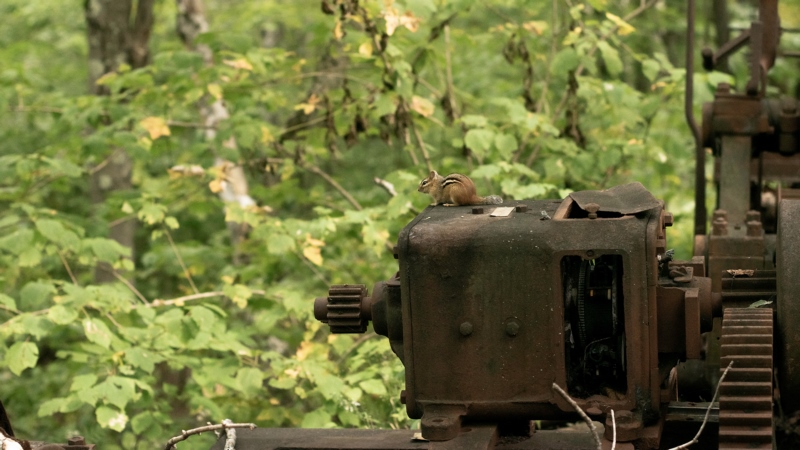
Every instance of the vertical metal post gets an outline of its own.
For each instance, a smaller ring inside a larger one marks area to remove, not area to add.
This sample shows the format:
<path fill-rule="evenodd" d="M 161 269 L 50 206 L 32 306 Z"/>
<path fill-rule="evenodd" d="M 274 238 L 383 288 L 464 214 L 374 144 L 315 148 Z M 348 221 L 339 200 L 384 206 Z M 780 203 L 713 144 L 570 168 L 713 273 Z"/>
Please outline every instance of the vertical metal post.
<path fill-rule="evenodd" d="M 706 230 L 707 213 L 705 203 L 706 195 L 705 166 L 705 151 L 701 141 L 700 132 L 693 113 L 693 87 L 695 26 L 695 0 L 688 0 L 687 21 L 686 79 L 685 96 L 685 117 L 694 137 L 696 162 L 695 171 L 695 212 L 694 235 L 705 235 Z"/>

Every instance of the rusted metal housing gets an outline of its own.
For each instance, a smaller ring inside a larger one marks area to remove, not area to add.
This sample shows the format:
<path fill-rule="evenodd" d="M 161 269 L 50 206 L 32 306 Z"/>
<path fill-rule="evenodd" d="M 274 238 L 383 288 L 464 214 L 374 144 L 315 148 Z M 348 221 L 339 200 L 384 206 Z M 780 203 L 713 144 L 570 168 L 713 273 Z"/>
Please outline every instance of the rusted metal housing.
<path fill-rule="evenodd" d="M 410 417 L 421 418 L 422 436 L 435 442 L 458 438 L 466 423 L 499 424 L 525 430 L 530 420 L 575 419 L 576 410 L 552 390 L 553 382 L 565 388 L 580 407 L 597 420 L 608 422 L 611 408 L 619 415 L 617 440 L 633 442 L 640 448 L 657 448 L 663 424 L 661 406 L 676 399 L 677 378 L 670 375 L 676 360 L 700 361 L 703 351 L 702 333 L 712 330 L 714 314 L 719 315 L 719 296 L 712 295 L 711 280 L 705 277 L 705 260 L 674 261 L 666 248 L 666 228 L 672 224 L 672 215 L 638 182 L 602 191 L 579 191 L 562 200 L 527 200 L 507 208 L 428 207 L 401 231 L 396 249 L 400 272 L 390 280 L 376 284 L 370 297 L 361 285 L 333 285 L 328 296 L 315 300 L 315 315 L 335 332 L 360 332 L 370 319 L 376 332 L 390 338 L 391 347 L 406 367 L 406 389 L 400 394 Z"/>

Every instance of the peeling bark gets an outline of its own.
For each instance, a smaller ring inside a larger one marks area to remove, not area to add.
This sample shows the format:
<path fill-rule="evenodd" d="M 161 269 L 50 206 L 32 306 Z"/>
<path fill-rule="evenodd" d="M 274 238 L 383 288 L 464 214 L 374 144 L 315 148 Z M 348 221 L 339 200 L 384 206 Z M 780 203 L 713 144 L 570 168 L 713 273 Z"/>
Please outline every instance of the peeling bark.
<path fill-rule="evenodd" d="M 209 47 L 195 42 L 198 35 L 209 30 L 209 26 L 201 0 L 177 0 L 176 31 L 186 47 L 201 54 L 206 64 L 211 64 L 213 60 L 213 53 Z M 243 207 L 255 206 L 256 202 L 250 197 L 248 184 L 244 171 L 240 165 L 217 157 L 214 164 L 224 173 L 223 189 L 219 193 L 220 199 L 227 204 L 233 202 L 237 203 Z M 217 124 L 231 117 L 222 99 L 209 104 L 201 105 L 200 111 L 205 128 L 205 137 L 207 141 L 215 140 Z M 231 222 L 226 222 L 228 228 L 233 249 L 233 265 L 240 265 L 246 263 L 245 257 L 239 249 L 239 245 L 246 237 L 249 230 L 248 225 Z M 236 140 L 232 138 L 223 145 L 230 148 L 236 148 Z"/>

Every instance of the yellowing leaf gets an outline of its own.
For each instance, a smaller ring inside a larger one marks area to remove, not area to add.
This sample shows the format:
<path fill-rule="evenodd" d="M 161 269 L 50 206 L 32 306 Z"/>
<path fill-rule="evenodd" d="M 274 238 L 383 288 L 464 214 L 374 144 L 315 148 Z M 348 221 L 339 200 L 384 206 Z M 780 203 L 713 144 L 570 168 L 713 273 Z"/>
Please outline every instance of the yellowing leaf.
<path fill-rule="evenodd" d="M 411 109 L 425 117 L 430 117 L 434 112 L 435 108 L 433 104 L 430 100 L 415 95 L 412 98 L 411 105 Z"/>
<path fill-rule="evenodd" d="M 373 47 L 371 42 L 370 41 L 366 41 L 360 45 L 358 49 L 358 53 L 364 57 L 368 57 L 372 56 L 373 51 Z"/>
<path fill-rule="evenodd" d="M 140 121 L 140 125 L 149 133 L 150 139 L 154 140 L 162 136 L 167 136 L 171 135 L 170 130 L 166 122 L 163 118 L 159 117 L 150 116 Z"/>
<path fill-rule="evenodd" d="M 530 21 L 523 24 L 523 28 L 530 32 L 534 32 L 538 35 L 542 35 L 544 31 L 548 28 L 548 23 L 544 21 Z"/>
<path fill-rule="evenodd" d="M 265 145 L 271 144 L 275 140 L 274 137 L 269 129 L 265 126 L 260 126 L 261 132 L 261 143 Z"/>
<path fill-rule="evenodd" d="M 233 60 L 228 60 L 224 61 L 224 65 L 225 64 L 236 69 L 239 69 L 251 71 L 253 70 L 253 66 L 244 58 Z"/>
<path fill-rule="evenodd" d="M 310 261 L 314 264 L 321 267 L 323 263 L 323 259 L 321 255 L 321 249 L 318 247 L 310 246 L 303 249 L 303 255 Z"/>
<path fill-rule="evenodd" d="M 341 21 L 337 21 L 333 33 L 336 40 L 341 40 L 344 36 L 344 31 L 342 28 L 342 23 Z"/>
<path fill-rule="evenodd" d="M 321 100 L 316 94 L 312 94 L 309 98 L 307 102 L 299 104 L 294 107 L 295 110 L 303 110 L 304 114 L 309 115 L 315 110 L 317 105 Z"/>
<path fill-rule="evenodd" d="M 209 189 L 214 193 L 218 193 L 223 190 L 223 180 L 219 179 L 212 180 L 209 184 Z"/>
<path fill-rule="evenodd" d="M 296 353 L 296 357 L 297 361 L 301 361 L 305 360 L 309 356 L 313 349 L 313 342 L 303 341 L 300 345 Z"/>
<path fill-rule="evenodd" d="M 411 12 L 407 12 L 401 16 L 395 8 L 389 8 L 383 13 L 386 24 L 386 32 L 390 37 L 398 27 L 404 27 L 412 32 L 416 32 L 420 24 L 420 19 L 414 16 Z"/>
<path fill-rule="evenodd" d="M 606 17 L 615 24 L 619 28 L 617 32 L 620 36 L 624 36 L 634 32 L 635 28 L 618 16 L 607 12 Z"/>
<path fill-rule="evenodd" d="M 220 85 L 213 83 L 207 85 L 208 92 L 216 99 L 219 100 L 223 99 L 222 98 L 222 89 Z"/>

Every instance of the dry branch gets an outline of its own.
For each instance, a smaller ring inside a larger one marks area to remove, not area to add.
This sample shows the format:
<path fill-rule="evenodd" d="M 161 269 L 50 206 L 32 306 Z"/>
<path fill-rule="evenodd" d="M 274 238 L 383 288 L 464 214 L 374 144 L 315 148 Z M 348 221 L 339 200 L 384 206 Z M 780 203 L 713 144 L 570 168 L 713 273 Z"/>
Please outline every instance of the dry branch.
<path fill-rule="evenodd" d="M 181 441 L 186 440 L 189 436 L 199 434 L 204 432 L 220 430 L 225 430 L 237 428 L 247 428 L 251 430 L 257 427 L 254 423 L 232 423 L 226 419 L 223 423 L 214 425 L 209 425 L 188 430 L 182 430 L 181 434 L 170 439 L 164 448 L 166 450 L 171 450 L 176 449 L 176 444 Z"/>
<path fill-rule="evenodd" d="M 555 383 L 552 384 L 552 389 L 559 393 L 579 414 L 587 424 L 591 432 L 597 447 L 597 450 L 602 450 L 602 444 L 599 435 L 595 426 L 593 422 L 577 403 L 560 387 Z"/>

